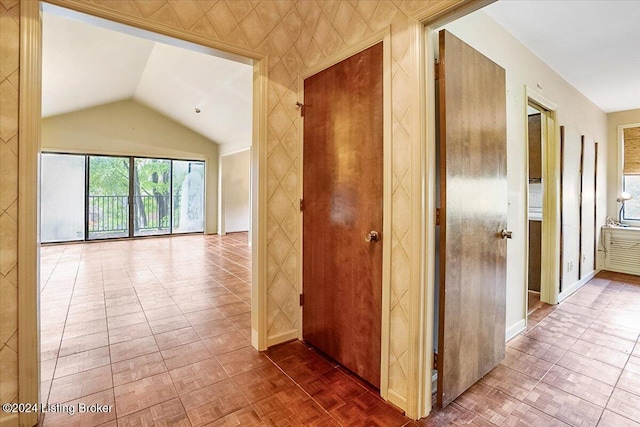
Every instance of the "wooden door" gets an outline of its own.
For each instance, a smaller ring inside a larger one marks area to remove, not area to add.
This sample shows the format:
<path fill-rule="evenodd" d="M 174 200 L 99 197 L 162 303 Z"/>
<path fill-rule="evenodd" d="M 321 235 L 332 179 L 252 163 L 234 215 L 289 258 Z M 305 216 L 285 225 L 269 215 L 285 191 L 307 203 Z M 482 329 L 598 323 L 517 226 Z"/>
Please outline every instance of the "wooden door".
<path fill-rule="evenodd" d="M 382 236 L 383 182 L 383 130 L 382 47 L 380 43 L 304 80 L 303 255 L 303 339 L 376 387 L 380 384 L 382 256 Z M 371 230 L 380 233 L 379 241 L 364 241 Z"/>
<path fill-rule="evenodd" d="M 440 173 L 440 281 L 437 404 L 444 407 L 461 394 L 499 363 L 504 358 L 505 348 L 506 241 L 501 236 L 501 231 L 506 228 L 507 208 L 506 152 L 506 102 L 505 73 L 503 69 L 446 31 L 439 33 L 440 53 L 439 77 Z"/>

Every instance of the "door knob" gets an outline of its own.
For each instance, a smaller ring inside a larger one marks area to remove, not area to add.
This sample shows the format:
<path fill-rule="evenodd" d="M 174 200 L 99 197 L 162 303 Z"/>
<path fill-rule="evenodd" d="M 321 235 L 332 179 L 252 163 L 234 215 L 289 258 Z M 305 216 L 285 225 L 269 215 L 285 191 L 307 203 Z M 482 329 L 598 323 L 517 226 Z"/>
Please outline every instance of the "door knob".
<path fill-rule="evenodd" d="M 513 233 L 512 231 L 508 231 L 503 229 L 501 232 L 501 238 L 504 239 L 512 239 L 513 237 Z"/>
<path fill-rule="evenodd" d="M 366 234 L 365 241 L 370 243 L 373 242 L 378 242 L 380 237 L 378 232 L 374 230 L 373 230 Z"/>

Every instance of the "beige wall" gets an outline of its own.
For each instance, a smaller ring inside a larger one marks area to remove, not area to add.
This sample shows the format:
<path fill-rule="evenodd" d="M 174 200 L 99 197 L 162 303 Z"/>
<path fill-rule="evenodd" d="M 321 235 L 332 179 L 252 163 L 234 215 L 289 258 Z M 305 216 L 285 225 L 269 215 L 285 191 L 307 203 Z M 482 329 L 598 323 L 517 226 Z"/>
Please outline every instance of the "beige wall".
<path fill-rule="evenodd" d="M 42 150 L 58 152 L 119 155 L 169 158 L 191 160 L 202 160 L 206 161 L 205 200 L 205 230 L 207 234 L 217 233 L 218 171 L 218 145 L 167 117 L 137 102 L 128 100 L 47 118 L 42 121 Z"/>
<path fill-rule="evenodd" d="M 584 261 L 583 266 L 583 276 L 593 271 L 593 200 L 594 141 L 599 142 L 598 175 L 600 180 L 597 198 L 599 207 L 597 223 L 603 225 L 605 217 L 607 154 L 606 114 L 597 107 L 482 11 L 478 11 L 446 26 L 448 30 L 504 68 L 506 72 L 507 100 L 507 140 L 508 212 L 508 228 L 514 231 L 514 239 L 508 243 L 507 288 L 507 334 L 511 335 L 523 327 L 525 318 L 526 266 L 526 218 L 527 156 L 526 152 L 527 142 L 526 126 L 527 104 L 525 85 L 557 106 L 558 124 L 565 126 L 566 141 L 565 145 L 563 226 L 564 244 L 563 289 L 579 281 L 577 267 L 579 261 L 578 244 L 580 233 L 578 222 L 580 143 L 580 135 L 585 135 L 584 219 L 582 228 Z M 573 261 L 574 268 L 569 272 L 566 264 Z"/>
<path fill-rule="evenodd" d="M 18 215 L 17 209 L 18 157 L 18 101 L 19 79 L 19 1 L 0 1 L 0 184 L 0 402 L 18 402 L 18 383 L 17 284 L 17 237 Z M 0 411 L 0 423 L 17 418 Z"/>
<path fill-rule="evenodd" d="M 221 204 L 220 216 L 223 216 L 224 225 L 219 228 L 226 233 L 244 231 L 248 231 L 250 224 L 250 205 L 251 153 L 250 149 L 236 153 L 220 156 L 220 170 Z"/>
<path fill-rule="evenodd" d="M 620 172 L 619 165 L 619 149 L 618 126 L 621 125 L 636 124 L 640 123 L 640 109 L 634 109 L 607 114 L 608 124 L 608 150 L 609 168 L 607 172 L 608 182 L 607 215 L 617 221 L 620 205 L 616 200 L 621 189 L 621 180 L 619 177 Z"/>

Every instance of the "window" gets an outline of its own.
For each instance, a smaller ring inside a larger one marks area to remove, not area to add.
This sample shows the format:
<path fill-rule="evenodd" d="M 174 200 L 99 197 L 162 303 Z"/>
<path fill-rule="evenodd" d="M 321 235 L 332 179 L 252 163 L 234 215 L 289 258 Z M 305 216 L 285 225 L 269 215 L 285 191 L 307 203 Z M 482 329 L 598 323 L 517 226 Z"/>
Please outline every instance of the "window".
<path fill-rule="evenodd" d="M 41 175 L 41 238 L 43 243 L 145 236 L 200 232 L 204 232 L 204 192 L 205 162 L 198 161 L 162 159 L 125 156 L 79 155 L 43 153 Z"/>
<path fill-rule="evenodd" d="M 639 125 L 623 126 L 622 131 L 622 191 L 630 194 L 633 199 L 625 201 L 622 213 L 622 221 L 640 221 L 640 123 Z"/>

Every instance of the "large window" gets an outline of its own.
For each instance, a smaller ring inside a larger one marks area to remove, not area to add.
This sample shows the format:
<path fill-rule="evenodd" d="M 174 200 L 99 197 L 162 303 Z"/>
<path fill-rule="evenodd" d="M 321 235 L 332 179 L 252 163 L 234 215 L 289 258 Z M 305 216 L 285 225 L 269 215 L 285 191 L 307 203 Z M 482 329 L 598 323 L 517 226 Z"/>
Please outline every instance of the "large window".
<path fill-rule="evenodd" d="M 43 242 L 85 240 L 85 197 L 83 197 L 85 190 L 85 174 L 86 161 L 85 156 L 73 155 L 43 154 L 41 164 L 41 175 L 47 179 L 42 179 L 41 190 L 41 238 Z"/>
<path fill-rule="evenodd" d="M 631 126 L 623 126 L 622 131 L 622 190 L 631 195 L 632 199 L 625 201 L 622 213 L 622 219 L 626 221 L 640 221 L 640 125 L 635 125 Z"/>
<path fill-rule="evenodd" d="M 41 213 L 42 231 L 42 242 L 57 242 L 77 240 L 89 240 L 196 232 L 204 232 L 204 184 L 205 162 L 150 158 L 44 153 L 42 157 L 41 185 L 42 203 Z"/>

